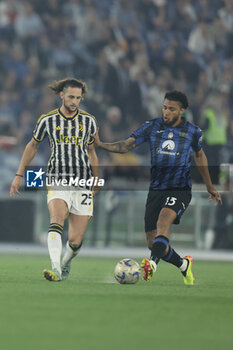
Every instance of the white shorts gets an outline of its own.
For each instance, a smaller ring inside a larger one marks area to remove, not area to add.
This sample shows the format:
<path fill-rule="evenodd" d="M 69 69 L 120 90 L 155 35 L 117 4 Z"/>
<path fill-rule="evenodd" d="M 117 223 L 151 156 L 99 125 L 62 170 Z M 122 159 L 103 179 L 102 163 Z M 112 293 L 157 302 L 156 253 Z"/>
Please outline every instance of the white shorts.
<path fill-rule="evenodd" d="M 59 190 L 48 190 L 47 201 L 47 203 L 54 199 L 60 199 L 64 200 L 67 204 L 69 212 L 70 213 L 72 213 L 76 215 L 89 216 L 93 216 L 93 195 L 92 191 L 88 190 L 65 191 Z"/>

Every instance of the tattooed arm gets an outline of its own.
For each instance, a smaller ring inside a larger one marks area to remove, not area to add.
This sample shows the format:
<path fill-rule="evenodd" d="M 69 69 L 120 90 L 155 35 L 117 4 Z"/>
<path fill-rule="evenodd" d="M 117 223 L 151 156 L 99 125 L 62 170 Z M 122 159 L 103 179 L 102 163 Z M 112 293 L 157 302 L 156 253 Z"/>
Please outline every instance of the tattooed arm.
<path fill-rule="evenodd" d="M 106 150 L 110 152 L 119 153 L 126 153 L 136 147 L 136 140 L 132 137 L 129 138 L 125 140 L 113 143 L 103 143 L 99 138 L 98 129 L 97 132 L 95 135 L 91 135 L 94 139 L 95 146 L 99 147 Z"/>

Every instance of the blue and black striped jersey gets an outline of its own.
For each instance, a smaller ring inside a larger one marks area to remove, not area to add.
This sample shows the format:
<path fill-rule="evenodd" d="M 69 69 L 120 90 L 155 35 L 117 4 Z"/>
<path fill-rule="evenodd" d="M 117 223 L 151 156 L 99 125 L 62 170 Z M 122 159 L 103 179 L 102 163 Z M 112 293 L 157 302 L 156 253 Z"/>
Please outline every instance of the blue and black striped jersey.
<path fill-rule="evenodd" d="M 161 190 L 177 188 L 190 188 L 192 187 L 190 172 L 192 156 L 194 151 L 197 152 L 202 148 L 202 133 L 200 128 L 187 121 L 182 116 L 182 122 L 176 127 L 166 126 L 163 122 L 162 118 L 157 118 L 146 122 L 138 129 L 131 134 L 131 137 L 135 138 L 137 146 L 145 142 L 149 142 L 151 154 L 151 169 L 150 188 L 156 190 Z"/>

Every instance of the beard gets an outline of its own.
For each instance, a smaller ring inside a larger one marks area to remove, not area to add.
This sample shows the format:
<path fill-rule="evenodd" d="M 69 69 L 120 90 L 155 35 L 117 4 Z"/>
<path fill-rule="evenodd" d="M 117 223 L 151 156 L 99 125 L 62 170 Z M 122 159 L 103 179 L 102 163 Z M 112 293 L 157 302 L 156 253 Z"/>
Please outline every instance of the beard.
<path fill-rule="evenodd" d="M 71 114 L 77 111 L 78 109 L 76 106 L 76 111 L 64 103 L 64 106 L 65 108 L 68 112 L 69 113 Z"/>
<path fill-rule="evenodd" d="M 163 119 L 163 124 L 167 126 L 172 126 L 176 123 L 179 118 L 179 115 L 175 117 L 170 121 L 165 122 Z"/>

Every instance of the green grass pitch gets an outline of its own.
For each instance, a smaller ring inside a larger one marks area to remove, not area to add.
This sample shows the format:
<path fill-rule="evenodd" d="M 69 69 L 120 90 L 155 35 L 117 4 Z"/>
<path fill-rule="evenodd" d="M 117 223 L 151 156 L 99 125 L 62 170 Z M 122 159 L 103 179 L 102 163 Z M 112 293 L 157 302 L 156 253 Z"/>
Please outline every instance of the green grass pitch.
<path fill-rule="evenodd" d="M 48 258 L 43 256 L 2 255 L 0 259 L 1 272 L 0 287 L 0 348 L 7 350 L 20 349 L 47 350 L 74 349 L 85 350 L 146 349 L 174 349 L 223 350 L 232 348 L 233 340 L 233 263 L 201 262 L 195 260 L 193 269 L 196 279 L 196 285 L 192 287 L 185 286 L 180 272 L 174 267 L 161 261 L 155 276 L 151 282 L 145 282 L 141 280 L 135 285 L 120 285 L 114 280 L 113 273 L 114 267 L 118 259 L 78 257 L 73 263 L 70 277 L 67 281 L 55 283 L 49 282 L 42 278 L 42 269 L 50 266 Z"/>

